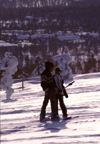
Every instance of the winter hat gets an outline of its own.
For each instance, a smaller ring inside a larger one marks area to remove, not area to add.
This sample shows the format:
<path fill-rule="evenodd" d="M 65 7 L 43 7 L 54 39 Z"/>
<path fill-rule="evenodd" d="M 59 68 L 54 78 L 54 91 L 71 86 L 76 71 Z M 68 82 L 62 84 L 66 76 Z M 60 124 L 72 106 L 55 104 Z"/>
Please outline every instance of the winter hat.
<path fill-rule="evenodd" d="M 45 68 L 47 69 L 55 65 L 51 62 L 50 61 L 46 61 L 45 64 Z"/>
<path fill-rule="evenodd" d="M 55 72 L 62 72 L 60 68 L 58 66 L 55 70 Z"/>

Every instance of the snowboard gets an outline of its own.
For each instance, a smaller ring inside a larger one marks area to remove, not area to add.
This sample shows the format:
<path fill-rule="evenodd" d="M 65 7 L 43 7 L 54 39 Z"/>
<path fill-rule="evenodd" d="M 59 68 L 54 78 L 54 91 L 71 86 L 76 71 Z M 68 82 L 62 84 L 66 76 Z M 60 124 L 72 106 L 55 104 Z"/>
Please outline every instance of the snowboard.
<path fill-rule="evenodd" d="M 80 116 L 70 116 L 65 119 L 64 119 L 61 117 L 57 118 L 59 119 L 51 120 L 51 117 L 49 116 L 47 116 L 41 121 L 40 122 L 52 121 L 56 121 L 54 122 L 59 121 L 57 122 L 65 121 L 77 118 Z"/>
<path fill-rule="evenodd" d="M 80 117 L 78 116 L 70 116 L 65 119 L 61 118 L 59 119 L 63 121 L 74 119 Z"/>
<path fill-rule="evenodd" d="M 64 87 L 67 88 L 67 87 L 72 85 L 75 81 L 71 81 L 73 82 L 68 83 L 67 86 Z"/>

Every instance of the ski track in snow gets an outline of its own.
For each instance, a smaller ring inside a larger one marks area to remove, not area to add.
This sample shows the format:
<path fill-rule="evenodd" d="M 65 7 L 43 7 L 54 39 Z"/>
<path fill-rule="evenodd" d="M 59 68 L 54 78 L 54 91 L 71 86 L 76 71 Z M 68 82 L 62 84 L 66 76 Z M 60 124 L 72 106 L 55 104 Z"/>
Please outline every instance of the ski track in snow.
<path fill-rule="evenodd" d="M 79 75 L 75 75 L 74 79 L 75 83 L 71 86 L 67 88 L 67 90 L 69 97 L 68 99 L 64 98 L 65 103 L 68 109 L 68 114 L 72 116 L 79 116 L 79 117 L 71 120 L 63 121 L 53 121 L 39 122 L 39 116 L 44 96 L 44 92 L 43 92 L 41 87 L 40 86 L 40 79 L 38 78 L 32 78 L 24 82 L 24 87 L 22 90 L 21 86 L 21 82 L 15 82 L 13 85 L 14 90 L 14 94 L 12 95 L 12 99 L 8 101 L 4 99 L 6 98 L 4 91 L 0 91 L 1 101 L 1 144 L 100 144 L 100 73 L 93 73 L 91 74 Z M 46 110 L 47 110 L 47 115 L 49 115 L 51 110 L 50 105 L 50 103 L 49 103 Z M 62 117 L 62 113 L 60 107 L 59 106 L 59 113 Z"/>

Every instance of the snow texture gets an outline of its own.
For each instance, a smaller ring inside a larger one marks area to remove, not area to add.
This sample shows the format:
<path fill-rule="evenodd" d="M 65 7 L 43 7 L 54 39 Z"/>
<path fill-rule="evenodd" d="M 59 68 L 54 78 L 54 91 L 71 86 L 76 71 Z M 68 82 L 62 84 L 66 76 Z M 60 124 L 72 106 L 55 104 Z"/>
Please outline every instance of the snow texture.
<path fill-rule="evenodd" d="M 16 57 L 11 55 L 11 53 L 7 52 L 5 54 L 5 58 L 4 58 L 0 67 L 1 70 L 5 70 L 4 71 L 2 74 L 3 77 L 2 78 L 0 83 L 0 87 L 5 90 L 6 90 L 6 99 L 10 99 L 11 96 L 14 91 L 12 87 L 11 89 L 13 82 L 12 76 L 17 70 L 18 61 Z"/>
<path fill-rule="evenodd" d="M 79 116 L 79 117 L 71 120 L 65 121 L 53 121 L 39 122 L 39 116 L 44 96 L 44 93 L 40 85 L 40 79 L 39 77 L 31 78 L 24 82 L 25 89 L 21 89 L 21 83 L 20 81 L 16 81 L 13 85 L 13 87 L 15 91 L 11 100 L 5 100 L 5 92 L 3 91 L 0 92 L 1 100 L 1 144 L 100 144 L 100 73 L 90 73 L 92 74 L 76 75 L 74 77 L 75 83 L 71 86 L 67 88 L 67 92 L 68 92 L 69 97 L 67 100 L 64 96 L 64 101 L 67 107 L 69 116 Z M 48 116 L 50 114 L 51 110 L 50 103 L 49 103 L 46 110 Z M 59 115 L 62 116 L 61 108 L 59 106 Z M 67 85 L 67 80 L 65 80 L 65 85 Z"/>
<path fill-rule="evenodd" d="M 62 77 L 66 78 L 67 76 L 67 79 L 72 79 L 73 75 L 72 77 L 72 71 L 70 67 L 69 66 L 69 65 L 72 61 L 70 57 L 68 55 L 64 54 L 60 55 L 58 55 L 54 57 L 54 60 L 56 64 L 57 62 L 57 66 L 62 70 L 61 76 L 62 74 Z"/>

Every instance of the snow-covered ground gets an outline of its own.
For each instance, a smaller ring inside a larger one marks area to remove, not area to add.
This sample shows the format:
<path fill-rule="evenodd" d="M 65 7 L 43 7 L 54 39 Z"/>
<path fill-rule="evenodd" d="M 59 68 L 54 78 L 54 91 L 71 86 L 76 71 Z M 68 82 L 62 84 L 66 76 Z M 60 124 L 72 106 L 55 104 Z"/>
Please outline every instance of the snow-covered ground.
<path fill-rule="evenodd" d="M 65 103 L 68 109 L 68 114 L 72 116 L 79 116 L 79 117 L 71 120 L 65 121 L 53 121 L 39 122 L 39 116 L 42 103 L 44 97 L 44 93 L 40 85 L 40 78 L 36 77 L 37 78 L 32 78 L 24 82 L 24 87 L 22 90 L 21 86 L 22 86 L 21 82 L 17 82 L 13 84 L 13 88 L 15 89 L 15 93 L 13 93 L 12 98 L 12 100 L 7 101 L 6 98 L 5 93 L 4 91 L 0 91 L 1 99 L 1 144 L 100 144 L 100 73 L 92 73 L 90 74 L 80 75 L 76 75 L 74 78 L 75 82 L 72 86 L 68 87 L 67 90 L 69 97 L 68 99 L 64 98 Z M 47 107 L 47 114 L 50 114 L 50 102 Z M 62 113 L 60 107 L 59 106 L 59 113 L 62 117 Z"/>

